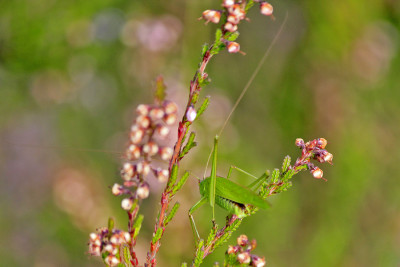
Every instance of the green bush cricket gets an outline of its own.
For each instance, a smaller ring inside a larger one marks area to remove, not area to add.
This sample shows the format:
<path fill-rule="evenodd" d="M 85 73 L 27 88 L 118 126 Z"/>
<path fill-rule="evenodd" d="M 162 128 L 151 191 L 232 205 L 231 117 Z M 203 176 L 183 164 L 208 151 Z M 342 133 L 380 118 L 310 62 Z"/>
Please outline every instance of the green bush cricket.
<path fill-rule="evenodd" d="M 214 145 L 212 155 L 211 175 L 199 182 L 199 186 L 201 198 L 189 211 L 189 216 L 193 233 L 196 238 L 197 235 L 198 241 L 200 238 L 193 217 L 193 212 L 207 202 L 211 205 L 213 212 L 213 224 L 215 219 L 215 214 L 214 209 L 216 204 L 230 213 L 236 215 L 240 218 L 247 216 L 249 212 L 249 205 L 264 209 L 269 208 L 269 203 L 259 196 L 256 192 L 268 177 L 267 173 L 263 174 L 247 187 L 242 186 L 229 180 L 231 172 L 234 168 L 240 172 L 255 178 L 254 176 L 232 165 L 229 170 L 226 178 L 222 177 L 216 175 L 218 139 L 218 135 L 214 139 Z"/>
<path fill-rule="evenodd" d="M 248 89 L 269 54 L 272 47 L 277 40 L 287 20 L 287 14 L 281 26 L 267 50 L 235 103 L 230 113 L 224 123 L 218 135 L 215 136 L 214 140 L 214 144 L 211 156 L 212 161 L 211 166 L 211 171 L 210 176 L 205 178 L 199 182 L 199 188 L 201 196 L 200 200 L 190 208 L 188 213 L 193 233 L 197 243 L 200 239 L 192 213 L 204 204 L 208 202 L 212 208 L 213 214 L 212 220 L 215 225 L 215 204 L 216 204 L 227 211 L 231 214 L 234 214 L 240 218 L 246 217 L 249 213 L 250 206 L 266 209 L 270 206 L 268 202 L 258 195 L 257 191 L 268 177 L 268 172 L 266 172 L 258 178 L 232 165 L 229 170 L 226 178 L 216 175 L 218 140 L 218 139 L 234 111 Z M 234 169 L 256 179 L 255 181 L 246 187 L 244 187 L 229 180 L 231 172 Z"/>

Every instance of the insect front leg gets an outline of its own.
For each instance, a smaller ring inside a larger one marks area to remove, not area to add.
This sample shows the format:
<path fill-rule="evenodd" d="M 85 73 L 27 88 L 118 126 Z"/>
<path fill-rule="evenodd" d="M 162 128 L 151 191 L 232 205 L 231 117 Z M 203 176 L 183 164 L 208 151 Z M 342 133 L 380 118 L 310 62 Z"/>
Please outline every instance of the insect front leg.
<path fill-rule="evenodd" d="M 199 201 L 190 208 L 188 214 L 190 221 L 193 234 L 196 246 L 200 239 L 200 236 L 196 227 L 192 213 L 208 201 L 207 200 L 207 199 L 204 195 Z"/>

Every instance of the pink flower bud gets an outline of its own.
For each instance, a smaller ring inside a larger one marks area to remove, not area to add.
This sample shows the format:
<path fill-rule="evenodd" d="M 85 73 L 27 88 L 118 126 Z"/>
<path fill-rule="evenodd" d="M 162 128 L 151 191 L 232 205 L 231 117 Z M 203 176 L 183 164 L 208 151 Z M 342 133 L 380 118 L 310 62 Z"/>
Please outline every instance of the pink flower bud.
<path fill-rule="evenodd" d="M 245 264 L 249 264 L 251 260 L 250 253 L 248 252 L 243 252 L 239 254 L 238 253 L 237 260 L 240 262 L 238 263 Z"/>
<path fill-rule="evenodd" d="M 164 111 L 167 115 L 168 114 L 176 113 L 178 108 L 176 104 L 174 102 L 170 101 L 165 101 L 163 104 Z"/>
<path fill-rule="evenodd" d="M 128 198 L 126 198 L 121 201 L 121 206 L 124 210 L 128 211 L 132 208 L 133 204 L 133 203 L 132 199 Z"/>
<path fill-rule="evenodd" d="M 229 42 L 227 45 L 228 52 L 231 53 L 236 53 L 240 51 L 240 44 L 236 42 Z"/>
<path fill-rule="evenodd" d="M 131 179 L 135 174 L 135 168 L 132 164 L 127 162 L 126 164 L 125 162 L 121 171 L 122 178 L 126 181 L 132 180 Z"/>
<path fill-rule="evenodd" d="M 117 266 L 119 264 L 119 260 L 114 256 L 112 255 L 108 255 L 104 260 L 106 264 L 109 264 L 107 265 L 114 267 L 112 266 Z"/>
<path fill-rule="evenodd" d="M 314 177 L 314 178 L 319 179 L 323 178 L 323 172 L 319 167 L 315 167 L 311 172 Z"/>
<path fill-rule="evenodd" d="M 325 148 L 327 144 L 327 140 L 324 138 L 318 138 L 316 141 L 316 146 L 321 149 L 325 149 Z"/>
<path fill-rule="evenodd" d="M 148 197 L 149 195 L 149 185 L 145 182 L 143 183 L 141 183 L 138 187 L 136 193 L 139 199 L 144 199 Z"/>
<path fill-rule="evenodd" d="M 268 16 L 272 15 L 273 11 L 273 6 L 267 2 L 263 2 L 261 3 L 260 4 L 260 8 L 261 14 Z"/>
<path fill-rule="evenodd" d="M 144 129 L 146 129 L 150 126 L 150 122 L 151 122 L 149 117 L 145 116 L 141 116 L 143 115 L 136 117 L 136 122 L 138 126 Z"/>
<path fill-rule="evenodd" d="M 156 176 L 159 182 L 163 182 L 162 183 L 167 181 L 169 177 L 169 171 L 166 169 L 158 169 L 156 172 Z"/>
<path fill-rule="evenodd" d="M 305 146 L 304 145 L 304 140 L 300 138 L 297 138 L 295 142 L 295 145 L 299 147 Z"/>
<path fill-rule="evenodd" d="M 149 105 L 141 104 L 136 108 L 136 111 L 139 115 L 146 116 L 148 115 L 150 108 L 150 106 Z"/>
<path fill-rule="evenodd" d="M 163 119 L 164 121 L 167 125 L 171 125 L 175 123 L 177 118 L 177 115 L 174 113 L 170 113 L 172 114 L 166 114 Z"/>
<path fill-rule="evenodd" d="M 93 256 L 100 256 L 101 254 L 101 252 L 100 245 L 95 245 L 91 243 L 89 245 L 89 249 L 88 253 Z"/>
<path fill-rule="evenodd" d="M 235 1 L 233 0 L 223 0 L 222 6 L 226 8 L 228 8 L 232 7 L 235 3 Z"/>
<path fill-rule="evenodd" d="M 265 258 L 260 258 L 259 256 L 253 255 L 252 254 L 251 266 L 258 267 L 264 267 L 266 263 Z"/>
<path fill-rule="evenodd" d="M 123 192 L 124 187 L 116 183 L 115 183 L 112 188 L 112 194 L 116 196 L 121 195 Z"/>
<path fill-rule="evenodd" d="M 150 171 L 150 164 L 148 162 L 144 161 L 140 162 L 136 165 L 136 170 L 139 174 L 148 175 L 148 174 Z"/>
<path fill-rule="evenodd" d="M 328 152 L 325 156 L 324 154 L 324 158 L 323 158 L 325 162 L 327 162 L 331 164 L 332 164 L 333 156 L 332 154 Z"/>
<path fill-rule="evenodd" d="M 231 32 L 235 32 L 238 28 L 236 24 L 232 24 L 231 22 L 226 22 L 224 25 L 224 29 L 227 31 Z"/>
<path fill-rule="evenodd" d="M 189 122 L 193 122 L 195 119 L 197 115 L 197 113 L 195 109 L 191 106 L 190 106 L 187 111 L 186 114 L 186 118 Z"/>
<path fill-rule="evenodd" d="M 169 133 L 169 128 L 167 126 L 159 125 L 158 125 L 156 129 L 157 133 L 162 137 L 164 137 L 168 135 Z"/>
<path fill-rule="evenodd" d="M 161 159 L 167 161 L 171 159 L 173 151 L 172 148 L 168 147 L 164 147 L 160 149 L 160 153 Z"/>
<path fill-rule="evenodd" d="M 240 235 L 237 239 L 237 244 L 244 247 L 245 246 L 249 243 L 247 242 L 249 241 L 247 236 L 245 235 Z"/>
<path fill-rule="evenodd" d="M 237 25 L 240 21 L 240 20 L 237 16 L 231 15 L 230 14 L 227 18 L 227 21 L 230 23 L 234 25 Z"/>
<path fill-rule="evenodd" d="M 153 155 L 157 154 L 159 149 L 157 144 L 155 142 L 151 141 L 147 143 L 148 144 L 143 145 L 143 152 L 149 155 L 149 156 L 153 156 Z"/>
<path fill-rule="evenodd" d="M 149 115 L 152 120 L 158 120 L 163 118 L 164 114 L 164 110 L 161 108 L 154 108 L 150 111 Z"/>
<path fill-rule="evenodd" d="M 219 23 L 221 16 L 221 12 L 216 10 L 205 10 L 202 15 L 203 19 L 204 19 L 208 22 L 217 23 L 215 24 Z"/>
<path fill-rule="evenodd" d="M 235 4 L 230 8 L 228 9 L 229 15 L 233 15 L 239 18 L 239 20 L 241 20 L 245 18 L 245 11 L 241 8 L 239 4 Z"/>
<path fill-rule="evenodd" d="M 126 155 L 129 160 L 134 160 L 139 158 L 141 154 L 141 148 L 138 146 L 134 144 L 131 144 L 128 148 L 126 152 Z"/>
<path fill-rule="evenodd" d="M 143 138 L 144 134 L 144 130 L 141 129 L 136 127 L 132 127 L 130 134 L 130 139 L 133 144 L 137 144 L 141 142 Z"/>

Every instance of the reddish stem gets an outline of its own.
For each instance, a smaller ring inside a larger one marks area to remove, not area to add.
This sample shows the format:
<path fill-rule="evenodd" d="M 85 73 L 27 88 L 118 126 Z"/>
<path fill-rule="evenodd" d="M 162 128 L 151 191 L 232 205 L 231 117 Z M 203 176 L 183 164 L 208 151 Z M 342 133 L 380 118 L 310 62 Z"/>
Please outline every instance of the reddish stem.
<path fill-rule="evenodd" d="M 178 164 L 182 158 L 179 158 L 180 152 L 182 148 L 184 138 L 188 132 L 192 123 L 192 122 L 187 121 L 186 116 L 189 107 L 196 104 L 197 100 L 194 100 L 194 95 L 200 92 L 201 90 L 198 76 L 204 77 L 205 73 L 205 69 L 208 63 L 212 56 L 210 52 L 212 48 L 211 45 L 204 55 L 201 64 L 199 68 L 195 74 L 193 79 L 190 83 L 190 88 L 188 100 L 186 108 L 182 119 L 179 124 L 178 131 L 178 138 L 176 143 L 174 147 L 174 151 L 171 159 L 169 165 L 169 172 L 171 173 L 173 165 Z M 162 194 L 160 203 L 161 207 L 158 219 L 154 229 L 154 235 L 157 233 L 158 229 L 162 229 L 161 236 L 163 236 L 165 229 L 164 221 L 171 199 L 170 195 L 171 193 L 166 186 Z M 150 246 L 150 250 L 147 255 L 147 260 L 145 266 L 150 266 L 152 267 L 156 265 L 156 255 L 161 245 L 159 238 L 155 243 L 151 242 Z"/>

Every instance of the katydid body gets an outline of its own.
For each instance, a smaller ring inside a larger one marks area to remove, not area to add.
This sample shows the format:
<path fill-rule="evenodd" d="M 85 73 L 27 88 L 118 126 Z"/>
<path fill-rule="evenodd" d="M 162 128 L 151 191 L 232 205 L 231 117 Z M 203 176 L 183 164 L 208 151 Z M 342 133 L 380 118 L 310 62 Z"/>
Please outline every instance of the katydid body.
<path fill-rule="evenodd" d="M 204 204 L 208 202 L 211 206 L 213 210 L 213 223 L 214 221 L 214 208 L 216 204 L 230 213 L 236 215 L 241 219 L 249 214 L 249 205 L 265 209 L 269 207 L 269 203 L 259 196 L 256 192 L 260 187 L 263 181 L 267 179 L 268 175 L 265 173 L 247 187 L 244 187 L 229 180 L 232 169 L 236 169 L 240 172 L 255 178 L 254 176 L 236 167 L 232 166 L 231 167 L 226 178 L 222 177 L 216 175 L 217 154 L 218 140 L 218 136 L 216 136 L 214 140 L 214 145 L 212 157 L 211 175 L 199 182 L 199 189 L 202 197 L 189 211 L 189 215 L 193 232 L 200 239 L 198 232 L 195 225 L 192 213 Z"/>

